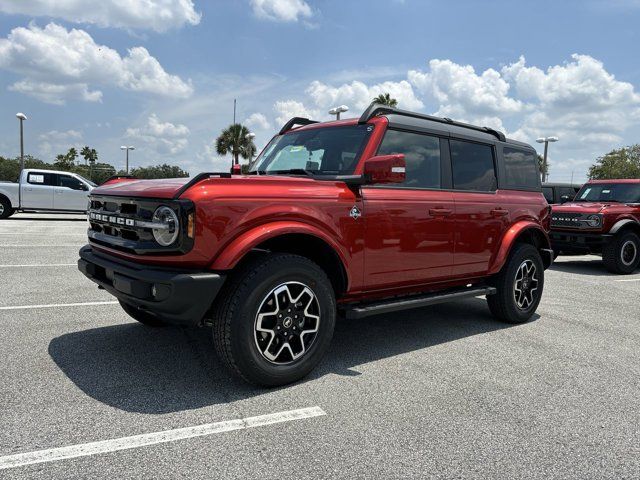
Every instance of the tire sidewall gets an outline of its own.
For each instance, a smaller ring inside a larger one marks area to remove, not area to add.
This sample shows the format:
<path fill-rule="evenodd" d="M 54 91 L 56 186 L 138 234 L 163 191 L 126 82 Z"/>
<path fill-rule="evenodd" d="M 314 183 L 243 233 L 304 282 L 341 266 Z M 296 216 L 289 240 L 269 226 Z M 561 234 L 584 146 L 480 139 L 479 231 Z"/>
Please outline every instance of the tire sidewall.
<path fill-rule="evenodd" d="M 305 376 L 319 363 L 329 346 L 335 325 L 336 311 L 334 292 L 328 279 L 322 270 L 309 262 L 294 257 L 289 259 L 284 267 L 277 270 L 265 269 L 256 274 L 237 295 L 245 299 L 236 311 L 231 323 L 231 347 L 238 367 L 256 383 L 278 385 L 294 381 Z M 318 333 L 308 352 L 299 359 L 287 365 L 276 365 L 264 358 L 256 345 L 254 336 L 255 320 L 259 308 L 268 293 L 280 284 L 296 281 L 307 285 L 314 293 L 318 301 L 320 309 L 320 324 Z"/>
<path fill-rule="evenodd" d="M 519 322 L 525 322 L 530 319 L 537 309 L 541 300 L 544 289 L 544 268 L 541 257 L 537 249 L 531 245 L 523 245 L 514 252 L 509 261 L 505 274 L 505 278 L 504 287 L 506 291 L 502 293 L 507 301 L 505 306 L 508 310 L 509 317 Z M 533 303 L 530 307 L 525 310 L 518 308 L 514 295 L 515 280 L 518 269 L 522 263 L 527 260 L 531 260 L 534 264 L 536 268 L 538 279 L 538 290 Z"/>
<path fill-rule="evenodd" d="M 640 238 L 634 232 L 627 232 L 620 236 L 616 242 L 615 255 L 615 260 L 619 271 L 625 274 L 633 273 L 638 267 L 640 263 Z M 636 257 L 630 265 L 625 265 L 622 260 L 622 247 L 629 241 L 633 241 L 636 248 Z"/>

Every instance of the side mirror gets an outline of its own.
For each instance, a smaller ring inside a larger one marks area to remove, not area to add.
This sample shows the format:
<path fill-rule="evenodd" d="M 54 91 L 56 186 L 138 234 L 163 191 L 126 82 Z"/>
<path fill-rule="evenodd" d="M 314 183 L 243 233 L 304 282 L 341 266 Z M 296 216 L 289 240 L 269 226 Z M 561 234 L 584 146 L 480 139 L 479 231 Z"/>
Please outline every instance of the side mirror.
<path fill-rule="evenodd" d="M 565 203 L 570 201 L 571 199 L 571 197 L 567 195 L 562 195 L 560 198 L 561 203 Z"/>
<path fill-rule="evenodd" d="M 238 175 L 242 174 L 242 168 L 240 164 L 234 164 L 231 169 L 231 172 L 229 172 L 233 175 Z"/>
<path fill-rule="evenodd" d="M 375 156 L 366 160 L 364 166 L 364 173 L 367 184 L 379 184 L 402 183 L 405 181 L 406 162 L 404 154 Z"/>

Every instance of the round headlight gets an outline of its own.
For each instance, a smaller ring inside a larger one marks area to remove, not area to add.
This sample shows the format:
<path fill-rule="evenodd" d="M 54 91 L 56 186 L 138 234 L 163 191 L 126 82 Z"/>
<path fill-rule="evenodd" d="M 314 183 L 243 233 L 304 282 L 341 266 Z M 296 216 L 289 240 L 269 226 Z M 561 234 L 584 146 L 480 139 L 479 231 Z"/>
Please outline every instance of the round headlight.
<path fill-rule="evenodd" d="M 591 215 L 586 218 L 586 222 L 588 226 L 595 228 L 600 226 L 601 224 L 601 217 L 598 215 Z"/>
<path fill-rule="evenodd" d="M 162 224 L 164 226 L 157 228 L 153 228 L 152 230 L 154 238 L 161 246 L 169 246 L 175 242 L 179 233 L 179 220 L 177 215 L 174 210 L 166 206 L 161 206 L 156 209 L 153 216 L 153 222 Z"/>

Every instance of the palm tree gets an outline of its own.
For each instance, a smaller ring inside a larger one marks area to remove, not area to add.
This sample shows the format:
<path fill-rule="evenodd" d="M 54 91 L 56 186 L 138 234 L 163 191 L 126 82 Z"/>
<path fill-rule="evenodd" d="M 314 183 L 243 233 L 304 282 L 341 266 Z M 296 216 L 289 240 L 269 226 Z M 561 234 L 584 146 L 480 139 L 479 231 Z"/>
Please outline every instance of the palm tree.
<path fill-rule="evenodd" d="M 97 150 L 93 149 L 88 146 L 84 146 L 81 151 L 80 154 L 85 160 L 85 166 L 89 163 L 95 163 L 98 157 Z"/>
<path fill-rule="evenodd" d="M 250 159 L 254 156 L 257 150 L 252 138 L 247 136 L 250 132 L 248 128 L 240 124 L 236 123 L 231 125 L 221 132 L 216 141 L 216 152 L 221 155 L 231 154 L 235 164 L 239 164 L 239 158 Z"/>
<path fill-rule="evenodd" d="M 373 99 L 373 102 L 376 103 L 389 106 L 390 107 L 397 107 L 398 103 L 397 99 L 390 97 L 392 96 L 388 93 L 381 93 Z"/>

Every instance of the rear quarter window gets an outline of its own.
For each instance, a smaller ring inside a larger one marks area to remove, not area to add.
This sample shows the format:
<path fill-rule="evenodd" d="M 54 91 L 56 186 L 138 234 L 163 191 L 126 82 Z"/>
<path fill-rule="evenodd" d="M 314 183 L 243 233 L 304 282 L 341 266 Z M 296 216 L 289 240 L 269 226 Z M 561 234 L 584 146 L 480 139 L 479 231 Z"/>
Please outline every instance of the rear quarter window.
<path fill-rule="evenodd" d="M 539 175 L 536 154 L 532 151 L 510 147 L 504 147 L 503 152 L 505 176 L 505 188 L 514 188 L 539 189 Z"/>

